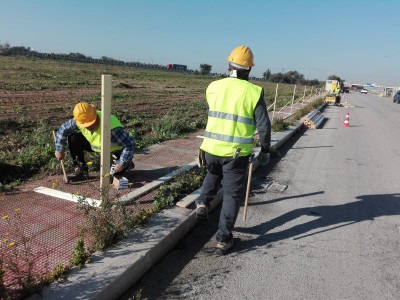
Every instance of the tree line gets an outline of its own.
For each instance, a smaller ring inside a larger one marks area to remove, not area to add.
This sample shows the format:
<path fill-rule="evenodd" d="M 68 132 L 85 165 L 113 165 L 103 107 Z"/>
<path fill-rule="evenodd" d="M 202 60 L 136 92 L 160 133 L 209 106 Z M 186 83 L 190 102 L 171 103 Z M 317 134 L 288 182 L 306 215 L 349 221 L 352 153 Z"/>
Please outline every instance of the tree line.
<path fill-rule="evenodd" d="M 320 81 L 316 79 L 309 80 L 304 78 L 304 75 L 296 71 L 291 71 L 284 73 L 283 72 L 275 73 L 274 74 L 268 69 L 267 71 L 263 73 L 263 77 L 266 81 L 275 83 L 279 83 L 296 84 L 312 86 L 316 86 L 320 85 Z"/>

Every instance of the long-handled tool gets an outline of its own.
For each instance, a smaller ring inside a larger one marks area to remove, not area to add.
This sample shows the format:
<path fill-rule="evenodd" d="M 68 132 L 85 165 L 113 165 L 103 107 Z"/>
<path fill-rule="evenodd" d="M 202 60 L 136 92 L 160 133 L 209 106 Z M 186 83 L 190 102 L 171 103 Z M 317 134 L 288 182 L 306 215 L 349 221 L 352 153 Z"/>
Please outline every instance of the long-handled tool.
<path fill-rule="evenodd" d="M 63 160 L 60 160 L 60 162 L 62 169 L 63 173 L 63 177 L 64 183 L 68 183 L 68 179 L 66 173 Z M 53 136 L 55 142 L 56 140 L 56 134 L 54 130 L 53 131 Z"/>
<path fill-rule="evenodd" d="M 247 212 L 248 202 L 250 191 L 251 182 L 253 167 L 254 154 L 252 154 L 249 159 L 250 162 L 249 166 L 249 170 L 247 186 L 245 202 L 243 218 L 243 221 L 246 221 Z"/>

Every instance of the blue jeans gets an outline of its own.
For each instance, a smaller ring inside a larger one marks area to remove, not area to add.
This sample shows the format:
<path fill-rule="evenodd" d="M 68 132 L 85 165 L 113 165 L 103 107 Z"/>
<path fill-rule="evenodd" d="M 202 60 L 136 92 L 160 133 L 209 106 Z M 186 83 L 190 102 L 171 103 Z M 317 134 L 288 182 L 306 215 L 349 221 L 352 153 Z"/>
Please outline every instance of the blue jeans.
<path fill-rule="evenodd" d="M 219 222 L 219 230 L 216 238 L 218 242 L 225 242 L 229 241 L 233 238 L 232 231 L 237 218 L 241 202 L 245 199 L 246 187 L 247 171 L 249 163 L 249 156 L 245 157 L 240 157 L 235 160 L 231 157 L 221 157 L 206 153 L 205 158 L 207 166 L 207 174 L 203 182 L 201 194 L 196 200 L 196 204 L 205 203 L 209 208 L 209 203 L 216 195 L 222 179 L 223 199 Z"/>

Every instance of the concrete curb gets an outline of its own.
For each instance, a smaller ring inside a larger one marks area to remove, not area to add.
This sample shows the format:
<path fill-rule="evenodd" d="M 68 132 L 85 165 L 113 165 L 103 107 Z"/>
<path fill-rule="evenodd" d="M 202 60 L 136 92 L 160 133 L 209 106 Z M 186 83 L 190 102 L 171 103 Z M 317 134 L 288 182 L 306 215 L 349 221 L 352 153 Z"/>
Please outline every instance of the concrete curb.
<path fill-rule="evenodd" d="M 153 216 L 147 224 L 141 228 L 134 229 L 124 240 L 105 252 L 93 255 L 91 262 L 82 269 L 72 271 L 64 283 L 55 283 L 43 289 L 41 295 L 33 295 L 28 299 L 103 299 L 116 299 L 124 293 L 148 271 L 152 266 L 175 246 L 197 223 L 194 209 L 187 209 L 179 207 L 173 207 L 164 210 Z M 302 128 L 303 123 L 298 121 L 283 132 L 273 133 L 270 145 L 277 149 L 281 147 L 297 132 Z M 211 203 L 211 211 L 221 203 L 223 190 L 220 190 L 215 198 Z M 254 149 L 255 157 L 260 151 L 260 146 Z"/>

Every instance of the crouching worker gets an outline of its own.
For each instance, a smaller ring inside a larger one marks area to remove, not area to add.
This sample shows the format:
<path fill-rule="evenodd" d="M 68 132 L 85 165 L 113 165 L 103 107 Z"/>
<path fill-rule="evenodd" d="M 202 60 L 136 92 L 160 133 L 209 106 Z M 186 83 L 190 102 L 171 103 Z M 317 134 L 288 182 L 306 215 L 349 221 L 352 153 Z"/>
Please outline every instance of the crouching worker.
<path fill-rule="evenodd" d="M 85 102 L 80 102 L 75 107 L 73 111 L 73 118 L 62 124 L 58 131 L 56 136 L 55 147 L 56 148 L 55 155 L 58 160 L 65 160 L 65 148 L 66 140 L 68 140 L 68 145 L 75 169 L 74 173 L 68 176 L 68 181 L 79 181 L 88 178 L 88 168 L 85 160 L 84 151 L 101 153 L 101 111 L 97 111 L 95 107 Z M 115 174 L 122 175 L 125 171 L 134 167 L 132 160 L 135 147 L 135 141 L 124 130 L 121 123 L 115 116 L 111 115 L 111 146 L 110 151 L 115 160 L 110 172 Z"/>

